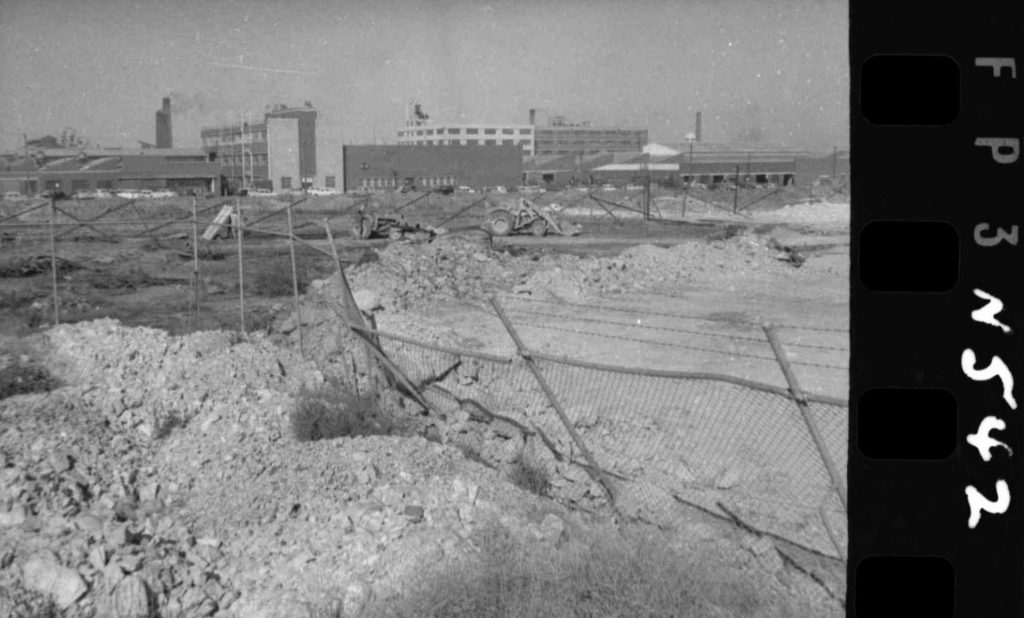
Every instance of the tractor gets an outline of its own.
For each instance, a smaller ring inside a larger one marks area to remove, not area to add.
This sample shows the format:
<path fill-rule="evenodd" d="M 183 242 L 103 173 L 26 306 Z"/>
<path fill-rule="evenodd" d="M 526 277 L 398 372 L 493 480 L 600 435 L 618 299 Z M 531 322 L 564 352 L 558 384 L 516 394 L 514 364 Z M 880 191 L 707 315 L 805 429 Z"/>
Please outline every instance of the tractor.
<path fill-rule="evenodd" d="M 391 216 L 360 212 L 354 223 L 352 230 L 353 237 L 360 240 L 386 237 L 396 241 L 408 237 L 417 240 L 427 240 L 444 231 L 428 226 L 408 223 L 402 215 L 398 214 Z"/>
<path fill-rule="evenodd" d="M 524 198 L 519 198 L 515 207 L 509 209 L 503 208 L 490 211 L 485 227 L 493 236 L 504 236 L 520 233 L 529 233 L 536 237 L 542 237 L 550 232 L 565 236 L 576 236 L 582 231 L 579 225 L 572 226 L 558 223 L 552 214 L 551 209 L 542 207 Z"/>

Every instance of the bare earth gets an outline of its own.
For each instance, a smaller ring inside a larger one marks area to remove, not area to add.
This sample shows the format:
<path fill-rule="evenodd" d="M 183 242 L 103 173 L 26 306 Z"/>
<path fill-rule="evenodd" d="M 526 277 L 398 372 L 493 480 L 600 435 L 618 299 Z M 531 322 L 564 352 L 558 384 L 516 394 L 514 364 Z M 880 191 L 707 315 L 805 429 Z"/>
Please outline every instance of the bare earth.
<path fill-rule="evenodd" d="M 601 489 L 578 468 L 545 460 L 557 488 L 543 497 L 512 484 L 506 467 L 517 457 L 546 452 L 543 444 L 511 426 L 480 423 L 466 415 L 430 420 L 398 392 L 386 392 L 377 405 L 423 426 L 418 435 L 350 437 L 299 443 L 288 421 L 302 390 L 349 376 L 360 350 L 325 307 L 334 260 L 302 246 L 298 250 L 304 356 L 299 352 L 287 243 L 255 236 L 245 241 L 246 337 L 239 336 L 238 264 L 233 240 L 212 242 L 201 264 L 201 328 L 193 332 L 190 248 L 185 238 L 110 243 L 62 240 L 57 254 L 77 267 L 60 274 L 61 325 L 53 328 L 50 264 L 33 275 L 0 277 L 0 370 L 7 381 L 17 369 L 44 368 L 57 382 L 50 389 L 0 400 L 0 617 L 24 615 L 50 597 L 67 616 L 136 616 L 158 607 L 161 616 L 307 616 L 310 607 L 336 601 L 353 615 L 369 603 L 401 595 L 426 567 L 465 555 L 473 531 L 494 520 L 540 548 L 572 543 L 579 531 L 609 525 Z M 700 214 L 703 226 L 592 223 L 602 236 L 588 239 L 529 238 L 490 245 L 470 231 L 425 244 L 342 241 L 341 251 L 353 289 L 376 296 L 381 306 L 374 314 L 379 330 L 461 349 L 511 356 L 515 347 L 486 300 L 498 297 L 529 349 L 610 365 L 726 374 L 784 388 L 787 384 L 760 324 L 773 323 L 803 391 L 846 400 L 848 387 L 849 205 L 818 203 L 735 216 L 709 208 Z M 782 544 L 795 566 L 765 547 L 764 539 L 692 509 L 681 508 L 661 516 L 669 537 L 715 572 L 752 582 L 765 606 L 751 615 L 842 616 L 846 582 L 843 562 Z M 2 267 L 49 254 L 45 240 L 4 240 Z M 764 514 L 798 533 L 809 524 L 779 513 Z M 796 268 L 779 246 L 795 249 L 806 261 Z M 678 454 L 698 471 L 702 459 L 691 452 Z M 369 378 L 361 368 L 357 384 L 364 390 Z M 477 457 L 465 456 L 472 441 Z"/>

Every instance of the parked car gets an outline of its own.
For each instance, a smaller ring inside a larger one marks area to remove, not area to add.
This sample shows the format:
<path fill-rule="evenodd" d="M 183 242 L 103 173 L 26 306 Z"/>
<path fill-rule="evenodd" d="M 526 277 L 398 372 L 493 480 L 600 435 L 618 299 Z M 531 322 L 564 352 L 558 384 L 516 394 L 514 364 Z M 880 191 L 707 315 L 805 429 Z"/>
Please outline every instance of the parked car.
<path fill-rule="evenodd" d="M 443 186 L 437 187 L 434 191 L 437 193 L 445 195 L 452 195 L 455 191 L 455 187 L 450 185 Z"/>
<path fill-rule="evenodd" d="M 518 192 L 526 194 L 540 194 L 545 193 L 545 189 L 541 187 L 534 185 L 527 185 L 518 187 Z"/>
<path fill-rule="evenodd" d="M 467 186 L 460 186 L 456 188 L 456 191 L 462 193 L 473 193 L 477 192 L 471 187 Z"/>
<path fill-rule="evenodd" d="M 93 199 L 111 199 L 115 197 L 113 193 L 106 189 L 99 189 L 99 188 L 92 191 Z"/>
<path fill-rule="evenodd" d="M 19 192 L 14 191 L 10 191 L 5 193 L 3 197 L 4 201 L 18 202 L 27 200 L 28 198 Z"/>
<path fill-rule="evenodd" d="M 88 200 L 95 199 L 95 193 L 91 190 L 80 190 L 72 194 L 72 199 L 77 200 Z"/>
<path fill-rule="evenodd" d="M 142 191 L 135 189 L 123 189 L 116 192 L 116 196 L 120 198 L 127 199 L 140 199 L 142 196 Z"/>
<path fill-rule="evenodd" d="M 602 191 L 616 191 L 617 189 L 616 185 L 610 184 L 604 184 L 600 187 Z"/>
<path fill-rule="evenodd" d="M 174 198 L 178 197 L 178 193 L 174 191 L 165 189 L 163 190 L 157 190 L 152 192 L 151 197 L 155 199 L 165 199 Z"/>
<path fill-rule="evenodd" d="M 315 196 L 323 196 L 338 195 L 341 193 L 337 189 L 331 188 L 311 187 L 313 188 L 308 189 L 308 194 Z"/>
<path fill-rule="evenodd" d="M 263 188 L 255 188 L 250 191 L 250 195 L 256 197 L 272 197 L 278 194 L 271 189 Z"/>
<path fill-rule="evenodd" d="M 67 194 L 60 190 L 46 190 L 36 195 L 37 198 L 44 199 L 63 200 L 68 198 Z"/>
<path fill-rule="evenodd" d="M 639 191 L 644 189 L 644 186 L 639 184 L 629 184 L 625 186 L 625 190 L 628 191 Z"/>

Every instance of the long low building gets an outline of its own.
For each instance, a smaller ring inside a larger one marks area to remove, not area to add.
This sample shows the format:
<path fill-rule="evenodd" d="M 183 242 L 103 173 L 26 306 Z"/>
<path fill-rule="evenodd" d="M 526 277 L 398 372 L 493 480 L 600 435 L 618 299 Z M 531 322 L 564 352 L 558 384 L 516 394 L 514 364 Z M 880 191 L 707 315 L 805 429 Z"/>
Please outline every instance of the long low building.
<path fill-rule="evenodd" d="M 426 188 L 446 186 L 464 186 L 477 187 L 518 185 L 521 181 L 523 166 L 522 146 L 509 144 L 501 146 L 451 145 L 436 146 L 418 145 L 352 145 L 343 147 L 344 173 L 344 191 L 391 190 L 407 186 Z"/>
<path fill-rule="evenodd" d="M 30 150 L 27 156 L 14 154 L 3 157 L 0 163 L 0 185 L 5 193 L 12 190 L 28 196 L 46 190 L 60 191 L 69 194 L 79 191 L 98 189 L 169 189 L 178 191 L 219 192 L 221 168 L 219 163 L 211 161 L 206 153 L 199 149 L 82 149 L 48 148 Z"/>

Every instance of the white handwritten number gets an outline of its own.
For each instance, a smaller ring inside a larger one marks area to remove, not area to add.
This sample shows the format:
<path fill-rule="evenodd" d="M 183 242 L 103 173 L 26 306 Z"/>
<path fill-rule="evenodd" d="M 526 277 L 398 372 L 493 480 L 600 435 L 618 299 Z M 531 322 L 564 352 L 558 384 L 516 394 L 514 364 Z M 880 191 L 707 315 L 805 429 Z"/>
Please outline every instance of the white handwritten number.
<path fill-rule="evenodd" d="M 1004 228 L 996 228 L 995 236 L 986 236 L 982 234 L 990 229 L 989 223 L 980 223 L 974 227 L 974 239 L 977 244 L 983 247 L 990 247 L 995 246 L 1005 241 L 1014 246 L 1018 245 L 1018 239 L 1019 231 L 1017 225 L 1012 225 L 1008 233 Z"/>
<path fill-rule="evenodd" d="M 1001 312 L 1004 306 L 1001 300 L 979 289 L 975 289 L 974 294 L 980 298 L 989 301 L 985 306 L 980 309 L 971 312 L 971 318 L 976 321 L 1001 328 L 1004 333 L 1008 334 L 1012 331 L 1010 327 L 998 321 L 994 316 Z"/>
<path fill-rule="evenodd" d="M 1007 482 L 1001 479 L 996 482 L 997 497 L 996 501 L 991 501 L 986 498 L 973 486 L 967 486 L 965 490 L 970 511 L 968 525 L 970 529 L 974 529 L 980 521 L 981 511 L 994 514 L 1001 514 L 1006 512 L 1010 503 L 1010 494 Z"/>
<path fill-rule="evenodd" d="M 1017 405 L 1012 393 L 1014 382 L 1011 372 L 999 356 L 994 356 L 990 364 L 981 370 L 975 368 L 976 357 L 972 349 L 965 349 L 962 355 L 961 363 L 962 369 L 966 376 L 976 381 L 987 381 L 997 376 L 1001 379 L 1003 386 L 1003 398 L 1012 410 L 1017 410 Z"/>
<path fill-rule="evenodd" d="M 988 462 L 992 459 L 991 449 L 995 447 L 1001 447 L 1006 449 L 1012 457 L 1013 452 L 1008 445 L 995 439 L 990 437 L 990 433 L 993 429 L 1000 431 L 1005 430 L 1006 424 L 1004 421 L 994 416 L 987 416 L 981 422 L 976 433 L 968 435 L 966 441 L 977 449 L 983 461 Z"/>

